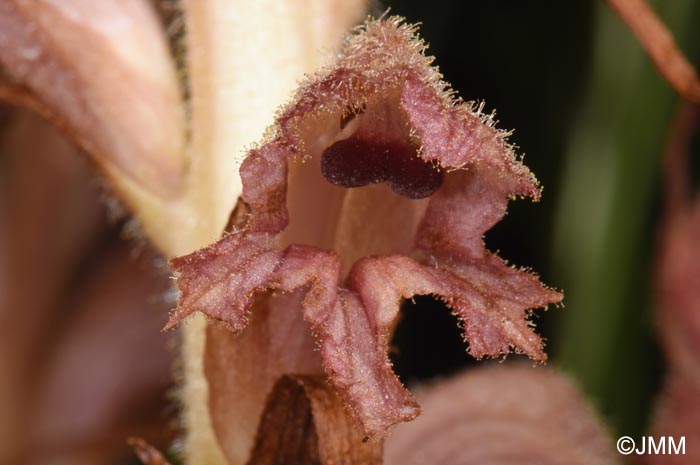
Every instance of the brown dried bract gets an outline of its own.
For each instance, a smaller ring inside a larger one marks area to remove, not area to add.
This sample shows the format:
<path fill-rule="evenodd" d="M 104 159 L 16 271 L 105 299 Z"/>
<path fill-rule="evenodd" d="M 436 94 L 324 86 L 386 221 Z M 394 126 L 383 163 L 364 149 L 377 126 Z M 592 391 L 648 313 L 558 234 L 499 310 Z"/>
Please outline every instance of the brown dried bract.
<path fill-rule="evenodd" d="M 257 434 L 255 444 L 249 465 L 350 465 L 355 464 L 370 465 L 382 463 L 382 448 L 380 443 L 366 441 L 352 418 L 348 416 L 342 401 L 333 390 L 321 377 L 303 376 L 284 376 L 277 382 L 268 399 Z"/>

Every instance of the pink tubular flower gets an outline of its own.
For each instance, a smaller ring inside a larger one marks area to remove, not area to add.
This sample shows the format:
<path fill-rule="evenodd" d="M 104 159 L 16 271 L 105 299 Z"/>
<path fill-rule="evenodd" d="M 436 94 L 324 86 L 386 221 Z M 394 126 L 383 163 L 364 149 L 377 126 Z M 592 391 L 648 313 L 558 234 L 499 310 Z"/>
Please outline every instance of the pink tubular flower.
<path fill-rule="evenodd" d="M 509 199 L 519 195 L 539 199 L 540 190 L 534 177 L 516 157 L 503 132 L 495 129 L 492 117 L 480 113 L 482 108 L 457 100 L 424 53 L 425 46 L 399 17 L 369 22 L 348 39 L 340 59 L 303 82 L 289 104 L 282 108 L 262 143 L 250 150 L 240 169 L 243 186 L 242 202 L 233 218 L 234 230 L 215 244 L 170 262 L 177 274 L 181 300 L 168 325 L 168 329 L 196 310 L 225 323 L 229 330 L 240 334 L 258 314 L 265 314 L 270 327 L 301 314 L 316 338 L 326 376 L 370 438 L 384 437 L 391 425 L 417 417 L 419 406 L 393 373 L 386 351 L 402 302 L 418 294 L 440 297 L 462 321 L 471 356 L 500 356 L 514 349 L 536 360 L 545 360 L 541 339 L 533 332 L 527 319 L 528 310 L 561 301 L 562 295 L 543 286 L 536 275 L 509 266 L 484 247 L 482 235 L 504 216 Z M 312 345 L 300 348 L 292 328 L 278 327 L 268 344 L 277 345 L 281 336 L 292 350 L 305 351 L 308 372 L 319 362 Z M 275 368 L 281 373 L 302 371 L 298 355 L 295 362 Z M 267 393 L 271 384 L 258 387 Z"/>

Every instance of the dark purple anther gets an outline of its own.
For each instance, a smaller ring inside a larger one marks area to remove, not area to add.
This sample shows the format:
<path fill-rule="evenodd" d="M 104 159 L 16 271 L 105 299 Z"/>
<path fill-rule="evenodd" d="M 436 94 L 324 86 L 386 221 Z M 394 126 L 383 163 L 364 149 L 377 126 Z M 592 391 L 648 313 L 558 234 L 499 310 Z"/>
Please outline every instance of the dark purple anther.
<path fill-rule="evenodd" d="M 370 184 L 385 182 L 398 194 L 413 199 L 428 198 L 441 187 L 444 173 L 418 157 L 417 147 L 409 142 L 399 141 L 371 141 L 365 138 L 353 136 L 337 142 L 324 151 L 321 160 L 321 170 L 324 178 L 333 184 L 346 188 L 361 187 Z"/>

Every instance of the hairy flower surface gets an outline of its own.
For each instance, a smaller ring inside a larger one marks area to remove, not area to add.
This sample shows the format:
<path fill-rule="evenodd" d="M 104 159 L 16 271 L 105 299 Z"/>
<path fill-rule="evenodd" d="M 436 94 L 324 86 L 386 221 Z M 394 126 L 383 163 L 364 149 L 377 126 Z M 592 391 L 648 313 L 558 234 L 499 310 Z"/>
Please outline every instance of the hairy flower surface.
<path fill-rule="evenodd" d="M 503 132 L 495 129 L 492 118 L 481 113 L 481 108 L 456 99 L 424 53 L 425 46 L 399 17 L 367 23 L 346 41 L 343 53 L 334 64 L 309 77 L 279 114 L 262 143 L 250 150 L 240 169 L 243 186 L 242 202 L 234 220 L 234 231 L 213 245 L 170 262 L 177 274 L 181 297 L 168 328 L 197 310 L 219 321 L 238 336 L 227 340 L 221 328 L 210 328 L 207 358 L 214 429 L 232 428 L 233 416 L 216 412 L 227 403 L 216 401 L 232 383 L 221 383 L 227 367 L 240 362 L 243 350 L 269 350 L 268 356 L 251 355 L 265 382 L 258 385 L 260 403 L 276 378 L 285 373 L 313 373 L 322 369 L 370 438 L 383 437 L 393 424 L 413 419 L 419 412 L 418 404 L 393 374 L 386 350 L 403 301 L 417 295 L 437 295 L 462 320 L 469 353 L 477 358 L 507 354 L 512 348 L 537 360 L 545 360 L 541 340 L 527 322 L 528 310 L 561 301 L 561 294 L 543 286 L 535 274 L 509 266 L 484 247 L 482 235 L 504 216 L 509 198 L 523 195 L 537 200 L 541 192 L 534 177 L 516 157 Z M 320 349 L 320 360 L 307 339 L 310 329 Z M 225 348 L 237 344 L 236 354 Z"/>

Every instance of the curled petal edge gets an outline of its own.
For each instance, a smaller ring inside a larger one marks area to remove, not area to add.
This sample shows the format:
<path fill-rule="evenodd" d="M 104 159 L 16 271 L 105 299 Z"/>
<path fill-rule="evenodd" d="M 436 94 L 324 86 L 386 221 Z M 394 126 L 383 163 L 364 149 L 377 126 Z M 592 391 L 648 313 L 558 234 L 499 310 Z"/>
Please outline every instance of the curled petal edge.
<path fill-rule="evenodd" d="M 392 330 L 397 320 L 402 302 L 416 295 L 434 295 L 445 301 L 464 324 L 464 335 L 469 344 L 469 353 L 477 358 L 507 354 L 512 347 L 536 360 L 546 360 L 541 340 L 531 329 L 525 319 L 525 309 L 544 305 L 558 297 L 557 293 L 543 287 L 534 275 L 508 267 L 498 257 L 483 263 L 441 263 L 426 265 L 413 258 L 400 255 L 364 258 L 355 263 L 342 286 L 338 286 L 340 278 L 340 258 L 336 253 L 309 246 L 293 245 L 280 254 L 270 246 L 270 235 L 230 234 L 221 241 L 190 256 L 182 257 L 171 262 L 173 269 L 180 273 L 181 302 L 167 326 L 173 326 L 196 310 L 223 322 L 235 332 L 241 331 L 247 323 L 247 312 L 257 296 L 271 290 L 289 292 L 306 287 L 302 310 L 319 344 L 325 370 L 331 382 L 370 438 L 381 438 L 395 423 L 410 421 L 420 413 L 419 405 L 394 374 L 387 354 Z M 489 294 L 486 290 L 497 280 L 499 293 Z M 225 304 L 209 305 L 209 301 L 221 302 L 219 295 L 229 296 Z M 220 274 L 207 273 L 207 268 L 217 270 Z M 213 282 L 218 283 L 213 290 L 209 285 Z"/>

